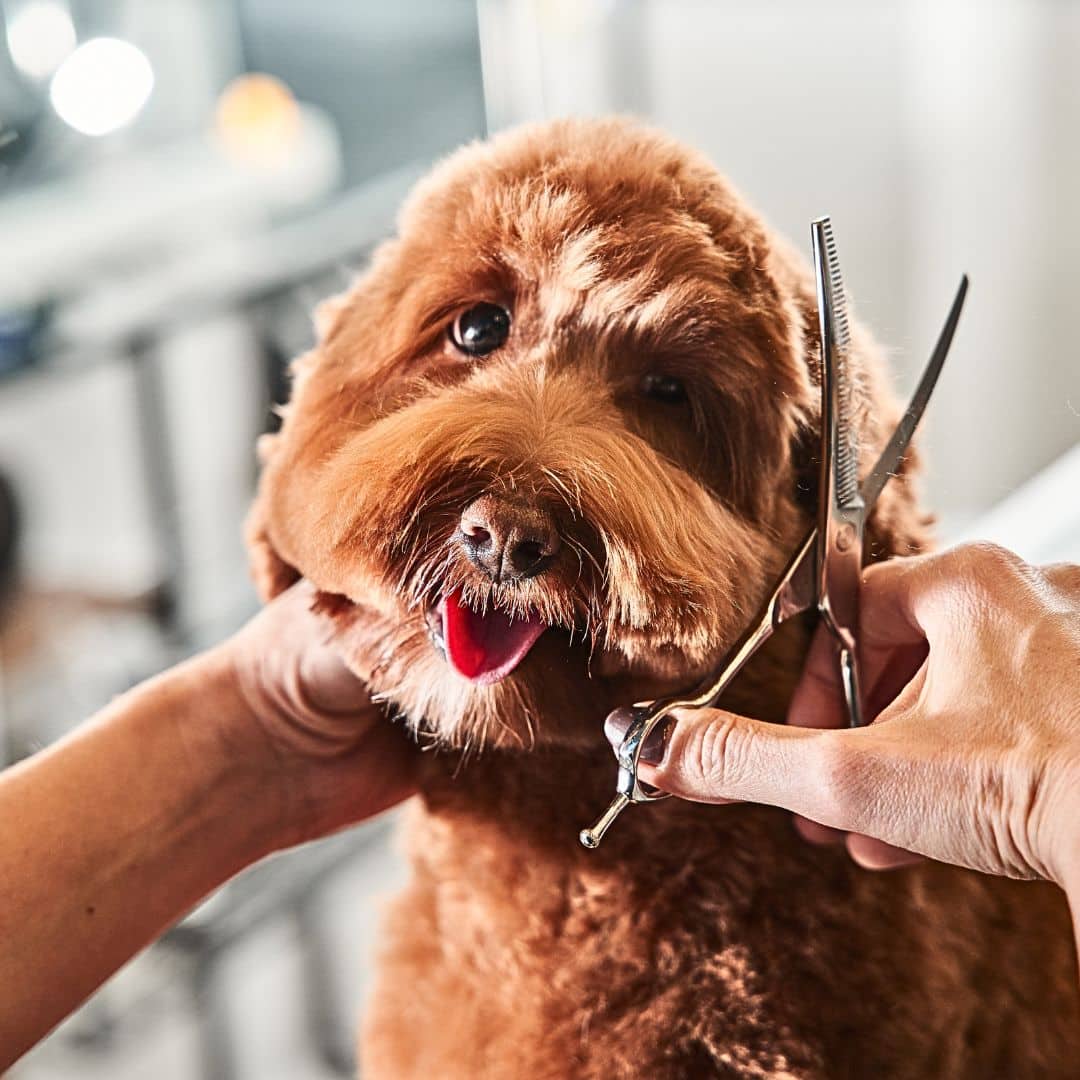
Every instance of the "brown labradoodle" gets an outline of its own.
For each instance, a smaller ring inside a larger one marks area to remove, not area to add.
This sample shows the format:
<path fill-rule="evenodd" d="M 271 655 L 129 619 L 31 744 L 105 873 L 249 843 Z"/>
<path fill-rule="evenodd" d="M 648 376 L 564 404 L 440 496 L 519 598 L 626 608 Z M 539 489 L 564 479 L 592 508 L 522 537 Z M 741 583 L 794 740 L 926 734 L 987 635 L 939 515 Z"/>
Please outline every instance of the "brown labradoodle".
<path fill-rule="evenodd" d="M 771 233 L 707 161 L 661 134 L 618 120 L 532 126 L 459 151 L 419 185 L 363 280 L 319 311 L 320 344 L 296 364 L 294 394 L 280 435 L 271 439 L 249 534 L 259 586 L 270 597 L 303 574 L 317 586 L 350 661 L 394 714 L 440 747 L 408 827 L 413 881 L 392 906 L 362 1048 L 365 1078 L 1074 1077 L 1080 1075 L 1077 967 L 1063 895 L 1048 885 L 1006 881 L 930 864 L 884 876 L 857 869 L 841 851 L 812 848 L 796 837 L 788 814 L 754 806 L 703 807 L 673 800 L 627 813 L 598 852 L 583 851 L 576 836 L 611 796 L 615 767 L 601 727 L 608 709 L 691 684 L 739 633 L 812 517 L 818 393 L 816 301 L 806 260 Z M 741 678 L 727 705 L 780 722 L 811 628 L 790 625 Z M 927 520 L 904 476 L 887 486 L 869 523 L 873 558 L 910 554 L 928 543 Z M 899 415 L 873 340 L 857 328 L 854 357 L 867 468 Z"/>

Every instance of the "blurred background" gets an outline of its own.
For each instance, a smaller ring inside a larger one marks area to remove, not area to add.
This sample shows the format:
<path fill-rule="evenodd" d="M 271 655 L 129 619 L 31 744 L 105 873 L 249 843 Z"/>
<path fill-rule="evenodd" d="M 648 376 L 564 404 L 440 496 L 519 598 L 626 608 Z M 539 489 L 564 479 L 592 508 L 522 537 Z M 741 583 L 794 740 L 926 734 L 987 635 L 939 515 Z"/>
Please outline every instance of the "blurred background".
<path fill-rule="evenodd" d="M 1080 6 L 1063 0 L 820 0 L 396 0 L 0 0 L 0 764 L 33 753 L 133 683 L 226 634 L 254 610 L 240 528 L 256 475 L 253 443 L 287 393 L 284 364 L 311 343 L 310 308 L 361 268 L 415 176 L 459 143 L 524 120 L 568 114 L 637 113 L 705 150 L 774 225 L 805 243 L 811 217 L 831 213 L 857 311 L 890 349 L 898 388 L 905 393 L 926 357 L 962 270 L 973 278 L 968 308 L 924 431 L 929 493 L 945 540 L 986 535 L 1041 561 L 1080 556 L 1080 370 L 1073 321 L 1080 280 Z M 363 997 L 378 902 L 403 876 L 386 821 L 269 861 L 231 883 L 127 969 L 9 1074 L 20 1080 L 52 1078 L 315 1078 L 353 1075 L 353 1036 Z"/>

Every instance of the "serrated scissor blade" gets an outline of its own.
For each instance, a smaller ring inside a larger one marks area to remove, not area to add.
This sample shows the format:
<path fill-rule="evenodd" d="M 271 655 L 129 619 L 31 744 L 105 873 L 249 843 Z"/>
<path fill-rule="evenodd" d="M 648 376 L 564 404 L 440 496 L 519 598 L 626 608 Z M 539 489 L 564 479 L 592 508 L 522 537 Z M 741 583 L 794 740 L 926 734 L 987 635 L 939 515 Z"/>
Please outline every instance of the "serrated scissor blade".
<path fill-rule="evenodd" d="M 822 218 L 812 223 L 813 257 L 818 295 L 822 366 L 822 479 L 819 497 L 819 520 L 817 609 L 836 643 L 851 724 L 859 725 L 862 716 L 856 658 L 859 627 L 859 594 L 865 518 L 865 511 L 858 487 L 858 436 L 850 359 L 851 340 L 838 255 L 829 218 Z"/>
<path fill-rule="evenodd" d="M 858 438 L 854 415 L 854 400 L 848 360 L 851 346 L 851 338 L 846 298 L 837 249 L 830 219 L 825 217 L 813 223 L 812 232 L 817 246 L 819 315 L 822 338 L 822 382 L 832 388 L 826 411 L 833 415 L 823 418 L 823 422 L 831 420 L 836 429 L 831 456 L 833 498 L 838 506 L 852 505 L 858 493 Z"/>
<path fill-rule="evenodd" d="M 944 326 L 918 385 L 896 429 L 871 471 L 863 481 L 860 491 L 867 511 L 873 506 L 886 482 L 895 472 L 904 455 L 932 394 L 949 351 L 965 300 L 968 287 L 968 277 L 963 275 Z"/>

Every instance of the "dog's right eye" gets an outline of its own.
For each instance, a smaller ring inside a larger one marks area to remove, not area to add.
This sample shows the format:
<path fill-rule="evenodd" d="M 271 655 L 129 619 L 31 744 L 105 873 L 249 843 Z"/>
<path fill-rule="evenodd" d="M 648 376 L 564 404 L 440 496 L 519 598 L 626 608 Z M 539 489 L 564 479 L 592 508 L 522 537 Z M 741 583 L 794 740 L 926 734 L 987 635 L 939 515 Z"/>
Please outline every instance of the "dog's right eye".
<path fill-rule="evenodd" d="M 496 304 L 483 302 L 461 312 L 450 327 L 450 336 L 453 343 L 460 351 L 473 356 L 484 356 L 503 345 L 508 337 L 511 321 L 509 312 Z"/>
<path fill-rule="evenodd" d="M 688 397 L 685 385 L 682 381 L 674 377 L 657 373 L 648 373 L 642 379 L 640 385 L 640 391 L 645 397 L 668 404 L 680 404 L 687 401 Z"/>

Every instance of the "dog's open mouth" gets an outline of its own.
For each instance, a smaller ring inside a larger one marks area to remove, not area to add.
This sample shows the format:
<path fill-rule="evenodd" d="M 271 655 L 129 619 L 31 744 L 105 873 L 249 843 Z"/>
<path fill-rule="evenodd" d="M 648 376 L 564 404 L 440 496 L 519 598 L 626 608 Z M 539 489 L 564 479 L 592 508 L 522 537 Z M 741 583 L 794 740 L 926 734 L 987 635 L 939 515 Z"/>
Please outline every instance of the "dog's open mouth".
<path fill-rule="evenodd" d="M 506 677 L 520 664 L 535 643 L 548 627 L 535 612 L 523 617 L 513 617 L 492 607 L 483 612 L 475 611 L 465 604 L 460 588 L 441 600 L 436 609 L 439 625 L 439 642 L 449 663 L 459 674 L 480 685 L 489 685 Z"/>

